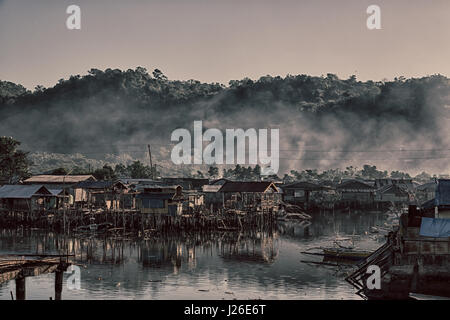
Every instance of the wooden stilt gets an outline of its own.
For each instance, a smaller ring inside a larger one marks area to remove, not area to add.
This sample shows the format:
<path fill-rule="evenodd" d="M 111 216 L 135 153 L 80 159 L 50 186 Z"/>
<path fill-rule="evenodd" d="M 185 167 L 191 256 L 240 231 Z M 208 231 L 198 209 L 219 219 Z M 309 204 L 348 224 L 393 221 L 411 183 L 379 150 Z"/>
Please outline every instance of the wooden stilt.
<path fill-rule="evenodd" d="M 26 286 L 25 277 L 20 277 L 15 280 L 16 286 L 16 300 L 25 300 L 26 296 Z"/>
<path fill-rule="evenodd" d="M 55 300 L 61 300 L 62 298 L 63 280 L 63 271 L 59 271 L 59 270 L 55 272 Z"/>

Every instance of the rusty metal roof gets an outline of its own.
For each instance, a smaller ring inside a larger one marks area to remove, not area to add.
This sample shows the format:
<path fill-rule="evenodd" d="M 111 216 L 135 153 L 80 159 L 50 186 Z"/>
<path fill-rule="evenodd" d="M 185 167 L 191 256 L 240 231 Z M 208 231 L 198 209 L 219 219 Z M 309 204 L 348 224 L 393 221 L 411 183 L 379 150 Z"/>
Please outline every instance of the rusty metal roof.
<path fill-rule="evenodd" d="M 72 183 L 76 183 L 89 180 L 92 181 L 96 181 L 95 177 L 91 175 L 37 175 L 23 181 L 26 184 L 49 184 L 53 183 L 56 184 Z"/>
<path fill-rule="evenodd" d="M 327 190 L 331 188 L 329 188 L 324 186 L 309 182 L 303 181 L 304 182 L 299 182 L 286 185 L 282 186 L 283 189 L 298 189 L 303 190 L 314 191 Z"/>

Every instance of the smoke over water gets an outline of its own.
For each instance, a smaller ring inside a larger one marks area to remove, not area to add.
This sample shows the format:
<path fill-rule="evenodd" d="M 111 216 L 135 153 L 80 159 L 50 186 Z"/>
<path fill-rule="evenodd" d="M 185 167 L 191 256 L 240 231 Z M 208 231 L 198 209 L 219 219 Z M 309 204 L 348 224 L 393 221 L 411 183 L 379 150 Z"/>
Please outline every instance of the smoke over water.
<path fill-rule="evenodd" d="M 341 80 L 331 74 L 325 77 L 291 76 L 284 78 L 264 77 L 257 81 L 245 80 L 233 82 L 227 87 L 216 84 L 204 84 L 194 81 L 171 81 L 152 78 L 140 69 L 125 71 L 111 70 L 67 80 L 42 92 L 29 93 L 12 99 L 3 98 L 1 109 L 0 135 L 11 136 L 22 142 L 22 148 L 29 151 L 71 154 L 80 153 L 91 159 L 105 160 L 108 154 L 125 161 L 136 159 L 147 161 L 147 144 L 151 144 L 154 158 L 162 167 L 175 168 L 170 159 L 171 150 L 175 143 L 170 141 L 171 131 L 184 127 L 193 133 L 193 121 L 203 120 L 203 129 L 216 128 L 223 130 L 230 128 L 280 129 L 280 174 L 292 170 L 341 168 L 371 164 L 383 170 L 400 170 L 415 173 L 425 170 L 435 174 L 449 172 L 450 148 L 450 79 L 440 76 L 395 81 L 385 83 L 359 82 L 354 79 Z"/>

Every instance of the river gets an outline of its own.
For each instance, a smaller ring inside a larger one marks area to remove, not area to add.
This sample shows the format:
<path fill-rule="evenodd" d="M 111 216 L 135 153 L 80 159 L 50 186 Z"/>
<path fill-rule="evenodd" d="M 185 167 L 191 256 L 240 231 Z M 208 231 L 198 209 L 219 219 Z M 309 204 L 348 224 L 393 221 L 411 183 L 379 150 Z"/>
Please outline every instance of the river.
<path fill-rule="evenodd" d="M 125 240 L 90 236 L 77 237 L 36 230 L 0 230 L 0 255 L 11 253 L 34 253 L 59 254 L 69 252 L 76 255 L 75 259 L 80 272 L 79 288 L 73 288 L 68 284 L 69 272 L 64 275 L 62 299 L 262 299 L 360 299 L 355 293 L 355 289 L 343 279 L 349 269 L 306 263 L 300 260 L 322 261 L 322 257 L 304 255 L 299 252 L 315 247 L 332 246 L 334 238 L 353 236 L 357 248 L 374 250 L 383 244 L 384 239 L 369 232 L 371 226 L 383 226 L 386 217 L 380 213 L 363 213 L 315 214 L 310 226 L 293 223 L 281 223 L 275 231 L 249 234 L 241 233 L 186 234 L 151 240 Z M 26 278 L 26 299 L 47 299 L 54 296 L 54 273 Z M 15 292 L 15 281 L 0 284 L 0 299 L 11 299 L 10 292 Z"/>

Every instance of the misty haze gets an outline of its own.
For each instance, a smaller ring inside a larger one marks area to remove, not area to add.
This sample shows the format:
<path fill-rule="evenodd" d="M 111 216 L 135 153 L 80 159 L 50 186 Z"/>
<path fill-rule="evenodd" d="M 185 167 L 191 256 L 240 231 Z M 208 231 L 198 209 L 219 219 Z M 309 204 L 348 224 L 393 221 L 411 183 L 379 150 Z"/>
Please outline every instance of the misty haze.
<path fill-rule="evenodd" d="M 74 0 L 70 2 L 47 0 L 0 0 L 0 300 L 146 300 L 144 314 L 153 318 L 158 310 L 167 318 L 191 317 L 264 318 L 286 312 L 304 316 L 309 305 L 316 316 L 325 309 L 337 314 L 339 303 L 329 308 L 297 300 L 450 300 L 450 41 L 449 0 L 173 0 Z M 363 318 L 372 313 L 368 304 L 363 305 L 365 314 L 345 305 L 343 312 Z M 420 305 L 413 302 L 404 308 L 396 304 L 402 315 Z M 380 319 L 391 313 L 377 304 Z M 100 307 L 103 317 L 115 308 Z M 82 313 L 85 307 L 69 309 Z"/>
<path fill-rule="evenodd" d="M 104 71 L 93 69 L 85 76 L 74 75 L 51 88 L 37 87 L 32 93 L 18 84 L 3 81 L 0 85 L 1 117 L 0 134 L 12 137 L 22 142 L 22 149 L 33 152 L 57 153 L 61 155 L 35 155 L 36 173 L 48 158 L 56 160 L 64 154 L 80 154 L 89 159 L 105 160 L 109 163 L 139 159 L 147 162 L 146 145 L 151 143 L 156 157 L 163 167 L 171 167 L 170 152 L 174 144 L 170 140 L 170 133 L 177 128 L 191 128 L 193 121 L 202 119 L 204 128 L 280 128 L 280 173 L 287 173 L 291 170 L 344 168 L 348 166 L 360 167 L 364 164 L 372 164 L 383 170 L 401 170 L 416 174 L 424 170 L 433 173 L 448 173 L 448 165 L 450 86 L 449 78 L 437 75 L 416 79 L 401 78 L 388 82 L 360 82 L 354 76 L 343 80 L 332 74 L 321 77 L 303 75 L 280 77 L 265 76 L 257 80 L 247 79 L 232 81 L 226 86 L 218 83 L 208 84 L 193 80 L 187 81 L 168 80 L 159 70 L 150 75 L 144 68 L 124 71 L 108 69 Z"/>

